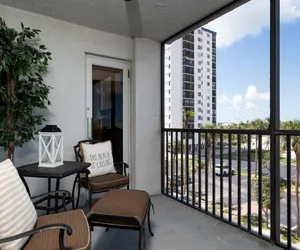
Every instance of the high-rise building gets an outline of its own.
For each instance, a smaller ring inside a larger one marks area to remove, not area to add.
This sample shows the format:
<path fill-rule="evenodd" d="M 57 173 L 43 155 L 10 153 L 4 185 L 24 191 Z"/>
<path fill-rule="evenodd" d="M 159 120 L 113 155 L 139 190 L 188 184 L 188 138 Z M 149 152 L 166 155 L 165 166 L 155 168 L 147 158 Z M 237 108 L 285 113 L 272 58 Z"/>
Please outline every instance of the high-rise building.
<path fill-rule="evenodd" d="M 216 125 L 216 33 L 210 30 L 201 27 L 168 45 L 165 48 L 165 128 L 183 128 L 183 109 L 194 111 L 195 117 L 189 121 L 188 128 L 199 128 L 204 124 L 211 123 Z"/>

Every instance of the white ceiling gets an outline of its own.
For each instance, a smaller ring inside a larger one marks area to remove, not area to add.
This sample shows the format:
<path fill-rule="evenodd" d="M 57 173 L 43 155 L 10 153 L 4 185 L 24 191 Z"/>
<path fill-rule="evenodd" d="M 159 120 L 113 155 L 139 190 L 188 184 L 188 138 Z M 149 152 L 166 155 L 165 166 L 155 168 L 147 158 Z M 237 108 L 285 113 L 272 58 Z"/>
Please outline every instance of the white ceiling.
<path fill-rule="evenodd" d="M 0 3 L 6 5 L 33 12 L 85 26 L 95 29 L 132 37 L 143 37 L 159 41 L 163 41 L 186 27 L 203 18 L 231 2 L 235 2 L 232 0 L 132 0 L 130 3 L 123 0 L 0 0 Z"/>

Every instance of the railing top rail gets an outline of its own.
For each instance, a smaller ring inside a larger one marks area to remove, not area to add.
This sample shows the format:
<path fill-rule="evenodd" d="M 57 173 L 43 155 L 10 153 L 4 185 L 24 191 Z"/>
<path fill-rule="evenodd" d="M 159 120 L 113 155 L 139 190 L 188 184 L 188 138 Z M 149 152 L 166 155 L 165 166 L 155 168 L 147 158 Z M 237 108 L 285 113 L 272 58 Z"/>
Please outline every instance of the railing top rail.
<path fill-rule="evenodd" d="M 245 134 L 264 135 L 272 135 L 271 131 L 267 130 L 246 129 L 191 129 L 171 128 L 164 128 L 163 131 L 166 132 L 185 132 L 204 133 L 224 134 Z M 286 135 L 295 136 L 300 136 L 300 130 L 280 130 L 275 132 L 275 135 L 280 136 L 288 136 Z"/>
<path fill-rule="evenodd" d="M 162 130 L 166 132 L 186 132 L 205 133 L 211 133 L 234 134 L 249 134 L 266 135 L 270 135 L 270 131 L 266 130 L 262 130 L 244 129 L 243 130 L 239 129 L 189 129 L 171 128 L 166 128 Z"/>

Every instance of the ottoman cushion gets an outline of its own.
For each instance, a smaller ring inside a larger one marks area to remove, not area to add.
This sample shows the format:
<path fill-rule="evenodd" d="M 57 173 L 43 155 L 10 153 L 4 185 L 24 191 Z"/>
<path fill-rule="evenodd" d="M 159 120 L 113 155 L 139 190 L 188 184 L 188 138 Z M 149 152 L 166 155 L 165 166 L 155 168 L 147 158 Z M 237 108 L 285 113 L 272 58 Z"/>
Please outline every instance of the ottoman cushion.
<path fill-rule="evenodd" d="M 87 216 L 89 221 L 100 222 L 108 225 L 112 225 L 128 227 L 134 227 L 139 228 L 143 222 L 146 217 L 149 208 L 150 202 L 150 197 L 148 193 L 144 191 L 136 190 L 111 190 L 97 201 L 93 207 L 92 207 Z"/>

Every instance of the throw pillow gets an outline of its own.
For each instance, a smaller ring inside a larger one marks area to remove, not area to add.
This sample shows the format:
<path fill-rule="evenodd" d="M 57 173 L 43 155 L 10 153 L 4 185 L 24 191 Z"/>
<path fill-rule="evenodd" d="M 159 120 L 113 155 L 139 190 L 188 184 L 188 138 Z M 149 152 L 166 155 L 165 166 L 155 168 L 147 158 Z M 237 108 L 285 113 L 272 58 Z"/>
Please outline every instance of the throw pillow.
<path fill-rule="evenodd" d="M 80 148 L 84 162 L 88 162 L 92 164 L 91 165 L 88 169 L 90 170 L 90 174 L 89 177 L 103 175 L 116 172 L 115 170 L 112 152 L 112 148 L 111 141 L 108 141 L 104 142 L 93 144 L 80 143 Z"/>
<path fill-rule="evenodd" d="M 0 238 L 4 238 L 12 236 L 32 230 L 35 226 L 37 219 L 37 214 L 32 202 L 20 177 L 17 171 L 10 159 L 0 163 L 0 222 Z M 24 246 L 28 239 L 28 237 L 24 237 L 24 238 L 0 245 L 0 249 L 5 250 L 19 250 Z"/>

